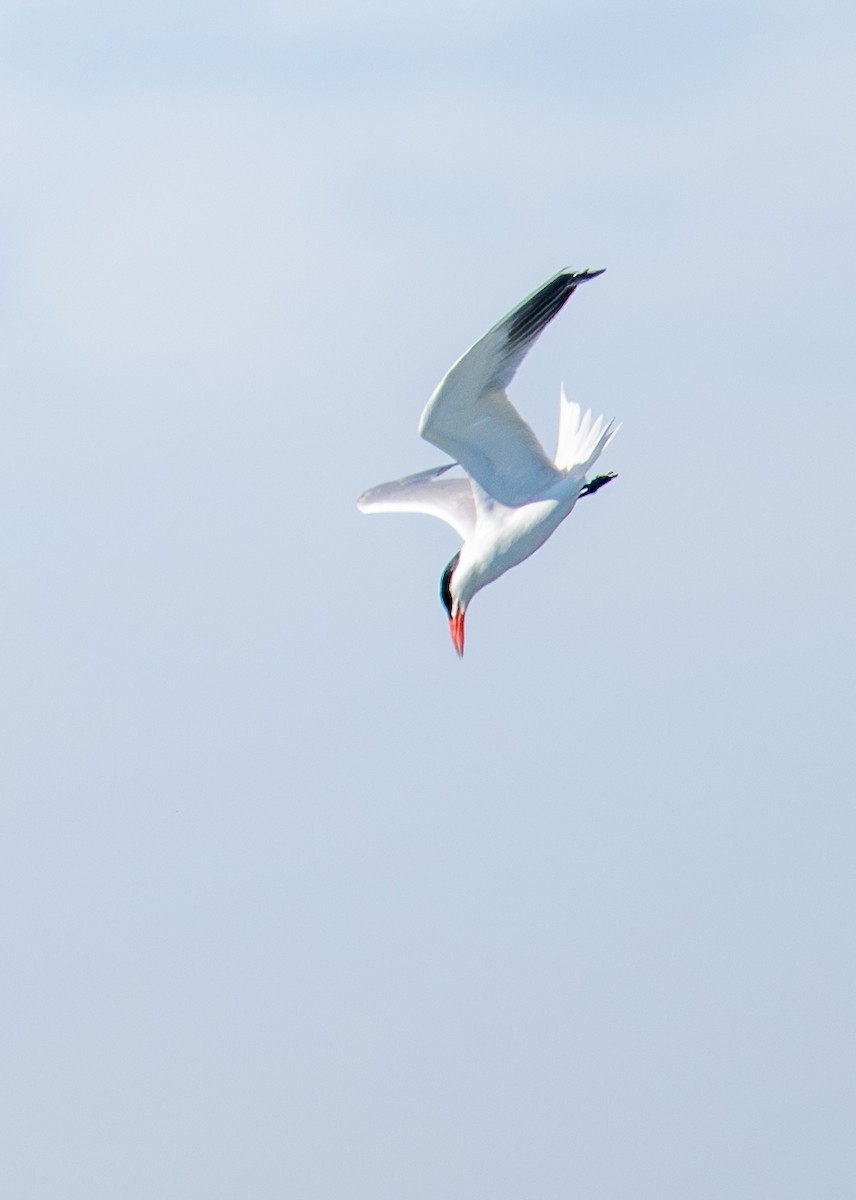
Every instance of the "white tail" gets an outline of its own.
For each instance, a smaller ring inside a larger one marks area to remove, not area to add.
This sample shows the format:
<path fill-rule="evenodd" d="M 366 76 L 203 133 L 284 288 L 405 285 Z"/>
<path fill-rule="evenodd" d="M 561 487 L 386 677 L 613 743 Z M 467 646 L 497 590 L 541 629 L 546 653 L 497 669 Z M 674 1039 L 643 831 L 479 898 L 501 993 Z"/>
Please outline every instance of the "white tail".
<path fill-rule="evenodd" d="M 560 399 L 560 414 L 558 440 L 555 462 L 556 468 L 567 473 L 577 467 L 584 476 L 597 460 L 601 453 L 620 427 L 611 420 L 604 428 L 604 419 L 601 415 L 593 422 L 591 410 L 582 415 L 580 406 L 576 402 L 568 400 L 562 384 Z"/>

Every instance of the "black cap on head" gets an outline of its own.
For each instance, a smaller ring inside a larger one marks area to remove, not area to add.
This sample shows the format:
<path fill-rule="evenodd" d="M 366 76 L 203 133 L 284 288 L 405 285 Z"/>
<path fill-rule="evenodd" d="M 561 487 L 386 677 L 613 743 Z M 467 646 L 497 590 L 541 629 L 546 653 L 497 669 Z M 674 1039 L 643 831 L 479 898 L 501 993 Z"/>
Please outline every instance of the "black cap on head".
<path fill-rule="evenodd" d="M 460 556 L 460 550 L 449 562 L 444 570 L 441 580 L 440 591 L 441 600 L 448 614 L 450 621 L 452 618 L 452 599 L 450 587 L 451 577 L 458 564 Z"/>

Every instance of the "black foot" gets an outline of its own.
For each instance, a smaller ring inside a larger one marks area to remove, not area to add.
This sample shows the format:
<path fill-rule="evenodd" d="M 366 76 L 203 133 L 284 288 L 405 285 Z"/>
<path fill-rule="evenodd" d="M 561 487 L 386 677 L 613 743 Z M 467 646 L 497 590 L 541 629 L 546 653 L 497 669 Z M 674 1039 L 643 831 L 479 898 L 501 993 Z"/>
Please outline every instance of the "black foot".
<path fill-rule="evenodd" d="M 599 476 L 587 483 L 580 493 L 580 497 L 593 494 L 602 487 L 617 477 L 616 472 L 609 472 L 608 474 Z"/>

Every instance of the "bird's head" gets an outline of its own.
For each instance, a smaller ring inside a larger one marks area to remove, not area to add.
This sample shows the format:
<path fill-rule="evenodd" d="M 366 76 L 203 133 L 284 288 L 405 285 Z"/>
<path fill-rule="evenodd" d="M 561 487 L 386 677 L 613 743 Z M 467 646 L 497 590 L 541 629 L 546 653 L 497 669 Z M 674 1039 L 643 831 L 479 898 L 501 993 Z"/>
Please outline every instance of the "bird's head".
<path fill-rule="evenodd" d="M 448 614 L 452 641 L 459 657 L 463 657 L 464 649 L 464 625 L 466 606 L 466 600 L 462 593 L 462 574 L 459 570 L 461 552 L 459 551 L 450 561 L 445 568 L 441 578 L 440 591 L 441 600 Z"/>

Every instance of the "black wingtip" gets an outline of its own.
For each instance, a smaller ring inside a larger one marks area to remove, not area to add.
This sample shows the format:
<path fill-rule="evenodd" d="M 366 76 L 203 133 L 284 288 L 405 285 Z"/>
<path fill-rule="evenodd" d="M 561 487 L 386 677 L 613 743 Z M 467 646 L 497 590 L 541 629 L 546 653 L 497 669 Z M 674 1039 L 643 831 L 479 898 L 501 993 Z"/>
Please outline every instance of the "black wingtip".
<path fill-rule="evenodd" d="M 606 268 L 579 268 L 569 267 L 560 273 L 560 278 L 564 278 L 574 286 L 595 278 L 605 273 Z"/>
<path fill-rule="evenodd" d="M 608 483 L 617 478 L 617 472 L 610 472 L 604 475 L 598 476 L 590 482 L 586 484 L 580 493 L 580 496 L 592 495 Z"/>
<path fill-rule="evenodd" d="M 522 304 L 508 330 L 508 339 L 512 345 L 534 340 L 551 320 L 557 315 L 578 285 L 603 273 L 605 269 L 578 269 L 569 267 L 560 272 L 540 288 Z"/>

